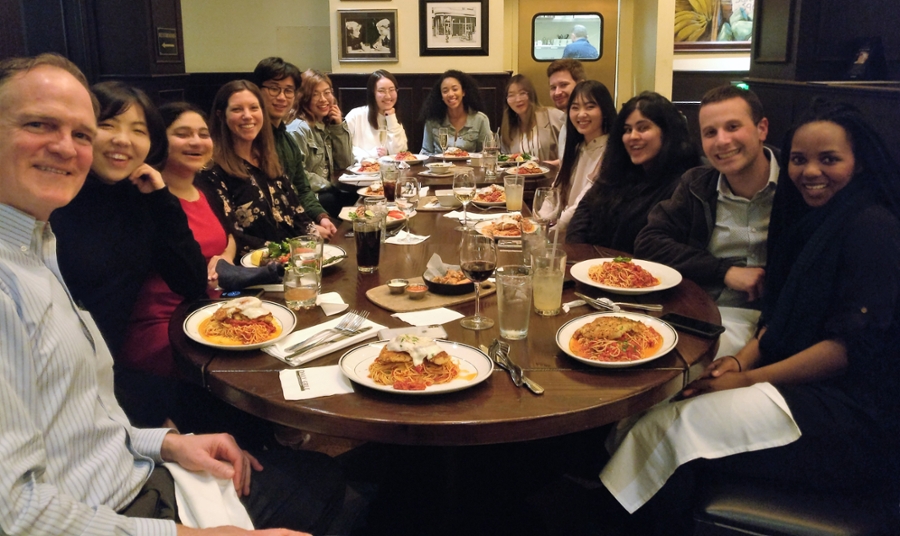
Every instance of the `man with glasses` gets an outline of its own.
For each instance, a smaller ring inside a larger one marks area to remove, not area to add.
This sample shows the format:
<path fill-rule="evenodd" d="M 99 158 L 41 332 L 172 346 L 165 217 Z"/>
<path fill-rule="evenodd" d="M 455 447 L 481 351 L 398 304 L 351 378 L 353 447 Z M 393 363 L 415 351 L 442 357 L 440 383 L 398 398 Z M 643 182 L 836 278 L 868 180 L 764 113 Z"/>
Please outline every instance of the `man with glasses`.
<path fill-rule="evenodd" d="M 266 111 L 272 123 L 277 154 L 286 174 L 291 181 L 306 212 L 316 224 L 320 235 L 327 240 L 337 232 L 336 227 L 312 190 L 304 168 L 304 158 L 300 149 L 287 133 L 284 119 L 295 105 L 297 92 L 301 81 L 301 75 L 298 68 L 279 57 L 269 57 L 260 61 L 254 70 L 253 81 L 261 88 Z"/>

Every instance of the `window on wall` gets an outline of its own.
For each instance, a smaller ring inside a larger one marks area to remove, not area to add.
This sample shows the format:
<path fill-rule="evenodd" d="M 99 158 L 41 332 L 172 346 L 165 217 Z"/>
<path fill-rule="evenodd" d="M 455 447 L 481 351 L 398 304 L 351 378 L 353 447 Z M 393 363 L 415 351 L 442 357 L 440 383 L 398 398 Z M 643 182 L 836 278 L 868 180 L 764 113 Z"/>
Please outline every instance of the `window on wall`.
<path fill-rule="evenodd" d="M 583 61 L 597 61 L 602 55 L 602 41 L 603 19 L 599 13 L 539 13 L 533 17 L 532 32 L 532 56 L 537 61 L 551 61 L 562 58 L 571 58 Z"/>

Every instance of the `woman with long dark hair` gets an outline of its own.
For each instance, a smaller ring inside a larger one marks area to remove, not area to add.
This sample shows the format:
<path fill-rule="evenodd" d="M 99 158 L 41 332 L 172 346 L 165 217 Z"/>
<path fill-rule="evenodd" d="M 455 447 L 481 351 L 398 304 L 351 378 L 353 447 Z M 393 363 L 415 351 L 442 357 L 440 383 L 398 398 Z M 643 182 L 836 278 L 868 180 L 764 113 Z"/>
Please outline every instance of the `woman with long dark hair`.
<path fill-rule="evenodd" d="M 555 108 L 546 107 L 539 104 L 536 91 L 532 83 L 525 75 L 518 74 L 511 77 L 506 86 L 506 108 L 503 114 L 500 131 L 500 151 L 506 154 L 526 153 L 542 161 L 556 161 L 559 157 L 558 139 L 560 129 L 565 121 L 565 114 Z"/>
<path fill-rule="evenodd" d="M 446 128 L 450 132 L 448 147 L 456 147 L 468 152 L 479 152 L 482 148 L 485 135 L 491 131 L 489 119 L 483 112 L 483 106 L 478 85 L 469 75 L 457 70 L 448 70 L 441 75 L 426 98 L 421 115 L 425 123 L 423 138 L 422 152 L 429 154 L 441 154 L 441 148 L 438 142 L 440 128 Z"/>
<path fill-rule="evenodd" d="M 334 94 L 333 85 L 329 77 L 320 71 L 310 69 L 303 73 L 297 106 L 297 118 L 287 125 L 287 129 L 297 143 L 304 157 L 304 165 L 311 188 L 317 193 L 320 203 L 335 219 L 343 206 L 352 205 L 358 198 L 355 187 L 344 189 L 334 176 L 335 172 L 347 168 L 353 164 L 352 144 L 349 127 L 343 116 Z"/>
<path fill-rule="evenodd" d="M 395 108 L 397 101 L 397 80 L 392 74 L 384 70 L 377 70 L 371 74 L 367 82 L 366 99 L 367 105 L 352 109 L 345 117 L 353 144 L 353 155 L 357 160 L 367 157 L 379 157 L 407 150 L 407 137 L 403 126 L 399 121 Z M 382 141 L 380 132 L 385 133 Z"/>
<path fill-rule="evenodd" d="M 567 137 L 561 167 L 552 185 L 560 189 L 561 214 L 556 227 L 563 236 L 570 221 L 576 210 L 581 199 L 590 188 L 601 166 L 608 141 L 610 129 L 617 117 L 614 102 L 606 86 L 600 82 L 592 80 L 585 80 L 577 84 L 570 95 L 566 116 L 566 132 L 571 133 Z"/>
<path fill-rule="evenodd" d="M 216 94 L 210 119 L 210 131 L 214 143 L 213 154 L 214 166 L 201 172 L 200 180 L 205 181 L 217 192 L 216 199 L 209 201 L 219 204 L 230 223 L 229 233 L 233 234 L 237 242 L 239 255 L 263 247 L 268 241 L 282 241 L 302 234 L 315 233 L 315 225 L 306 214 L 289 180 L 284 174 L 275 149 L 273 133 L 268 116 L 264 111 L 262 97 L 257 86 L 246 80 L 236 80 L 223 85 Z"/>
<path fill-rule="evenodd" d="M 682 393 L 686 399 L 650 411 L 623 437 L 600 478 L 618 502 L 630 512 L 635 512 L 633 534 L 690 534 L 695 479 L 763 479 L 779 482 L 785 488 L 825 489 L 848 496 L 862 489 L 869 496 L 883 491 L 884 505 L 896 512 L 900 393 L 900 175 L 884 144 L 854 107 L 817 101 L 786 136 L 768 242 L 769 250 L 760 331 L 739 353 L 716 360 Z"/>
<path fill-rule="evenodd" d="M 159 172 L 153 166 L 165 161 L 167 150 L 166 129 L 156 108 L 144 92 L 120 82 L 98 83 L 91 88 L 101 104 L 97 135 L 94 141 L 94 161 L 84 187 L 70 204 L 55 211 L 50 219 L 57 237 L 60 270 L 74 299 L 92 314 L 115 360 L 115 383 L 117 398 L 134 424 L 157 426 L 161 424 L 154 408 L 145 401 L 161 388 L 143 374 L 137 374 L 120 363 L 128 323 L 143 285 L 155 273 L 179 299 L 192 299 L 204 296 L 208 278 L 205 259 L 192 233 L 178 199 L 169 192 Z"/>
<path fill-rule="evenodd" d="M 682 174 L 688 169 L 700 164 L 697 150 L 691 143 L 685 119 L 668 99 L 654 92 L 644 92 L 625 103 L 612 127 L 598 178 L 582 199 L 569 225 L 566 240 L 571 243 L 588 243 L 630 252 L 634 250 L 634 241 L 638 233 L 646 224 L 649 212 L 658 202 L 671 196 Z M 569 157 L 567 152 L 563 158 L 563 166 Z"/>

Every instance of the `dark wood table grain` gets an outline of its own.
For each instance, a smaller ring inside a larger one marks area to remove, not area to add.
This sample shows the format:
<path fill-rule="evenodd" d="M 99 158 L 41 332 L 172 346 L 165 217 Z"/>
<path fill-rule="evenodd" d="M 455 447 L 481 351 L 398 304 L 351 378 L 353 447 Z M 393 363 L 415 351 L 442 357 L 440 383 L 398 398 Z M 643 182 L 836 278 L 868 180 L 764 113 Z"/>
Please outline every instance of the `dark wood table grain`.
<path fill-rule="evenodd" d="M 555 332 L 565 321 L 594 311 L 583 306 L 554 317 L 540 317 L 532 312 L 528 338 L 511 342 L 513 360 L 547 391 L 539 397 L 522 388 L 516 388 L 505 371 L 495 370 L 489 379 L 464 391 L 431 396 L 415 396 L 376 391 L 357 385 L 355 393 L 300 401 L 284 401 L 278 374 L 285 364 L 259 351 L 238 352 L 213 349 L 190 340 L 182 331 L 182 321 L 191 307 L 186 303 L 176 312 L 168 332 L 179 365 L 189 377 L 229 403 L 252 414 L 277 423 L 327 435 L 393 444 L 454 446 L 504 443 L 551 437 L 594 428 L 642 411 L 674 394 L 699 374 L 715 352 L 716 342 L 679 332 L 679 341 L 673 352 L 644 365 L 631 368 L 607 369 L 589 367 L 570 358 L 555 346 Z M 366 291 L 393 278 L 419 276 L 433 253 L 438 252 L 446 262 L 457 263 L 460 234 L 452 229 L 457 223 L 438 212 L 420 212 L 411 220 L 413 233 L 431 235 L 427 241 L 414 246 L 384 245 L 378 272 L 364 275 L 356 271 L 354 238 L 343 237 L 350 225 L 343 221 L 333 242 L 347 250 L 349 259 L 323 272 L 323 291 L 338 291 L 350 306 L 371 311 L 371 320 L 393 328 L 407 325 L 367 300 Z M 675 312 L 719 324 L 719 311 L 704 291 L 694 283 L 686 280 L 672 289 L 640 296 L 628 296 L 629 300 L 663 304 L 666 312 Z M 479 332 L 463 329 L 456 320 L 444 326 L 450 339 L 475 346 L 488 345 L 499 336 L 498 326 Z M 589 245 L 566 245 L 570 262 L 610 256 L 617 253 Z M 297 313 L 299 329 L 326 321 L 324 314 L 317 308 Z M 579 284 L 564 291 L 563 301 L 573 300 L 576 289 L 591 296 L 605 295 L 599 289 Z M 307 367 L 335 365 L 345 349 L 303 365 Z M 481 305 L 487 315 L 497 320 L 497 297 L 493 295 L 484 298 Z M 501 250 L 498 265 L 517 263 L 520 253 Z M 474 313 L 474 301 L 453 308 L 466 315 Z M 280 302 L 282 295 L 276 293 L 265 297 Z"/>

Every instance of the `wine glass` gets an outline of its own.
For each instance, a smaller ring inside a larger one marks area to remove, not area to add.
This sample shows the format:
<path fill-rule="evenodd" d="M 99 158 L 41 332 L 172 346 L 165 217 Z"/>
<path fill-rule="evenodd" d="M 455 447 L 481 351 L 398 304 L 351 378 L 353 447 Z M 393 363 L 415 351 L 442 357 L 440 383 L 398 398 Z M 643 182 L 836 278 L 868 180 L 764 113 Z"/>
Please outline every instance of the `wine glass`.
<path fill-rule="evenodd" d="M 483 235 L 476 231 L 470 229 L 464 233 L 460 254 L 460 261 L 461 269 L 468 278 L 474 282 L 476 298 L 474 316 L 468 317 L 461 320 L 461 326 L 468 329 L 477 330 L 488 329 L 494 325 L 494 321 L 487 317 L 482 316 L 480 312 L 480 284 L 491 276 L 496 266 L 497 256 L 494 239 Z"/>
<path fill-rule="evenodd" d="M 376 151 L 379 157 L 383 157 L 388 154 L 387 141 L 387 130 L 385 129 L 381 128 L 377 131 L 378 135 L 379 145 Z"/>
<path fill-rule="evenodd" d="M 454 174 L 452 185 L 454 196 L 462 203 L 464 211 L 464 221 L 462 226 L 455 229 L 457 230 L 465 230 L 469 229 L 467 222 L 467 205 L 476 196 L 476 183 L 473 171 L 461 171 Z"/>
<path fill-rule="evenodd" d="M 406 177 L 398 181 L 397 188 L 396 202 L 399 209 L 403 211 L 406 217 L 404 224 L 407 235 L 401 240 L 407 243 L 412 241 L 410 226 L 410 220 L 412 213 L 416 210 L 419 199 L 419 182 L 414 178 L 410 177 Z"/>
<path fill-rule="evenodd" d="M 556 222 L 560 216 L 561 212 L 561 200 L 559 188 L 545 187 L 540 187 L 535 190 L 533 202 L 533 217 L 535 221 L 541 225 L 546 237 L 549 226 Z"/>
<path fill-rule="evenodd" d="M 448 146 L 449 138 L 449 128 L 439 128 L 438 135 L 438 144 L 441 149 L 442 155 L 442 162 L 446 162 L 445 158 L 445 154 Z"/>

